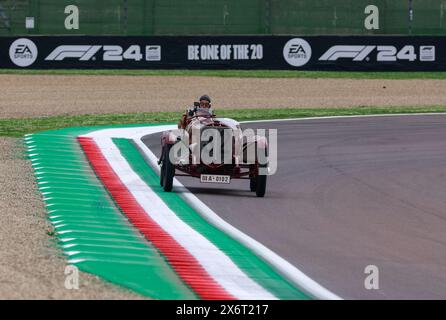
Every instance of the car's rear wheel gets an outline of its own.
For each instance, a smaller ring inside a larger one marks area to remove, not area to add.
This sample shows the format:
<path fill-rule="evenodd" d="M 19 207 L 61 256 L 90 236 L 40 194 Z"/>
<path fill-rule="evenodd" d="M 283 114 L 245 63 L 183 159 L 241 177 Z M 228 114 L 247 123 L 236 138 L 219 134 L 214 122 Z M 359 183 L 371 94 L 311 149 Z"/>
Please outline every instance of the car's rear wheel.
<path fill-rule="evenodd" d="M 251 192 L 255 192 L 257 188 L 257 184 L 256 179 L 255 177 L 251 177 L 250 180 L 250 190 Z"/>
<path fill-rule="evenodd" d="M 255 192 L 256 190 L 256 178 L 255 174 L 250 174 L 249 179 L 250 177 L 250 190 L 251 192 Z M 255 168 L 255 165 L 250 165 L 250 171 L 253 172 L 254 172 Z"/>
<path fill-rule="evenodd" d="M 169 192 L 172 190 L 174 174 L 175 173 L 175 169 L 173 163 L 170 161 L 169 154 L 172 145 L 166 145 L 164 148 L 163 162 L 162 162 L 160 178 L 161 184 L 164 189 L 164 191 Z"/>

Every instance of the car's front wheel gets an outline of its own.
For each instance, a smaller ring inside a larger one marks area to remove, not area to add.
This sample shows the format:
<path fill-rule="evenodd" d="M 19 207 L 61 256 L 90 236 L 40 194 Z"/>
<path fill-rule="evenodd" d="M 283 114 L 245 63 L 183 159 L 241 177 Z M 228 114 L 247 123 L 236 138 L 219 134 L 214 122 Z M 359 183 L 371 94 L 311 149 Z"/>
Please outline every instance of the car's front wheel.
<path fill-rule="evenodd" d="M 164 179 L 165 173 L 164 175 L 165 169 L 164 171 L 163 164 L 164 160 L 163 158 L 161 162 L 160 173 L 160 186 L 163 187 L 164 187 Z M 164 155 L 164 149 L 163 147 L 162 152 Z M 164 156 L 163 154 L 162 157 Z"/>
<path fill-rule="evenodd" d="M 164 191 L 169 192 L 172 190 L 173 185 L 173 181 L 175 170 L 174 165 L 170 160 L 169 155 L 172 145 L 166 145 L 163 150 L 164 154 L 163 153 L 163 158 L 160 175 L 160 183 L 161 185 L 164 189 Z"/>
<path fill-rule="evenodd" d="M 250 191 L 252 192 L 256 192 L 256 196 L 259 197 L 264 197 L 264 196 L 266 192 L 266 187 L 267 175 L 260 175 L 258 174 L 259 170 L 255 170 L 257 174 L 254 174 L 250 175 Z M 250 168 L 251 171 L 254 171 L 255 168 L 253 164 Z M 266 166 L 260 166 L 264 168 Z"/>
<path fill-rule="evenodd" d="M 265 193 L 266 193 L 266 189 L 267 175 L 257 175 L 255 179 L 256 179 L 256 196 L 259 197 L 264 197 Z"/>

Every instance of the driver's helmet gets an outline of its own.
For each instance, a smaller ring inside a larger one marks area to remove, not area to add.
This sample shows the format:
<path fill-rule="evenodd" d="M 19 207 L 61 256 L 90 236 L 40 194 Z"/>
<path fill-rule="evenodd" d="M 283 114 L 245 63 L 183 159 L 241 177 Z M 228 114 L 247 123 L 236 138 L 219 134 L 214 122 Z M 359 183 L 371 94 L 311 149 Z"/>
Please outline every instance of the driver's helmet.
<path fill-rule="evenodd" d="M 199 115 L 206 116 L 213 115 L 213 112 L 211 104 L 211 100 L 209 96 L 207 95 L 202 95 L 199 99 L 200 105 L 196 110 L 196 115 L 201 116 Z"/>

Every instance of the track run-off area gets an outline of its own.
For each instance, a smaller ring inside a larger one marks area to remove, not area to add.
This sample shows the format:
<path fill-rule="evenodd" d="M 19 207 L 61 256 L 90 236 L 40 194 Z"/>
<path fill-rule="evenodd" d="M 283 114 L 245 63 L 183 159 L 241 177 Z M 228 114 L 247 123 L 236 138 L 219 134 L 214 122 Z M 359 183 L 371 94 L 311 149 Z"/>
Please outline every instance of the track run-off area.
<path fill-rule="evenodd" d="M 49 216 L 68 261 L 83 270 L 152 298 L 165 299 L 271 299 L 445 298 L 446 293 L 446 206 L 444 194 L 446 167 L 446 115 L 431 115 L 347 117 L 244 123 L 242 127 L 278 129 L 278 172 L 269 178 L 266 197 L 261 199 L 250 193 L 248 184 L 238 180 L 227 186 L 203 186 L 192 177 L 175 180 L 173 193 L 164 193 L 159 185 L 157 160 L 160 132 L 176 126 L 162 125 L 70 128 L 26 135 L 25 142 Z M 365 269 L 370 264 L 379 269 L 379 290 L 367 290 L 364 285 Z"/>

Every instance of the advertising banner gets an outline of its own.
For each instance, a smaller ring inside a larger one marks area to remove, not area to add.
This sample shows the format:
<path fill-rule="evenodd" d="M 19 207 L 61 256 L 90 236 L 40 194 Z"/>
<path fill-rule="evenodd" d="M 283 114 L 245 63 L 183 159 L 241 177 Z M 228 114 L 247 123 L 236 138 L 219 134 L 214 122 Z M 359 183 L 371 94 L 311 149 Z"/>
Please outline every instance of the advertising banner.
<path fill-rule="evenodd" d="M 308 70 L 383 71 L 423 71 L 446 70 L 446 37 L 416 36 L 309 36 L 305 37 L 295 36 L 192 36 L 188 37 L 168 36 L 135 37 L 113 36 L 36 36 L 34 37 L 0 37 L 0 68 L 63 69 L 263 69 Z"/>

